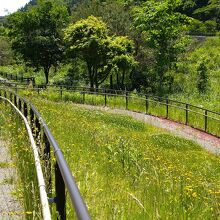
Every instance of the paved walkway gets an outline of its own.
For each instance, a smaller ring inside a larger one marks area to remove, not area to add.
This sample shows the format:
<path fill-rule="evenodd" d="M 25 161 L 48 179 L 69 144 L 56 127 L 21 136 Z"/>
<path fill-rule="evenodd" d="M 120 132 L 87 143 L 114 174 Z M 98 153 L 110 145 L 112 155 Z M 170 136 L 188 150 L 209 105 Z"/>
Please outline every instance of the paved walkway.
<path fill-rule="evenodd" d="M 165 129 L 178 136 L 194 141 L 201 146 L 210 152 L 215 154 L 220 155 L 220 138 L 218 138 L 214 136 L 198 130 L 182 124 L 165 119 L 160 118 L 153 116 L 148 115 L 141 113 L 134 112 L 127 110 L 113 109 L 106 107 L 95 106 L 87 105 L 82 105 L 78 104 L 81 106 L 92 109 L 98 109 L 106 111 L 112 113 L 127 115 L 131 116 L 135 119 L 152 125 L 158 127 Z"/>
<path fill-rule="evenodd" d="M 22 208 L 20 204 L 14 195 L 16 191 L 16 170 L 14 166 L 13 165 L 10 154 L 6 145 L 4 142 L 0 141 L 0 220 L 11 220 L 24 219 L 24 215 L 22 212 Z"/>

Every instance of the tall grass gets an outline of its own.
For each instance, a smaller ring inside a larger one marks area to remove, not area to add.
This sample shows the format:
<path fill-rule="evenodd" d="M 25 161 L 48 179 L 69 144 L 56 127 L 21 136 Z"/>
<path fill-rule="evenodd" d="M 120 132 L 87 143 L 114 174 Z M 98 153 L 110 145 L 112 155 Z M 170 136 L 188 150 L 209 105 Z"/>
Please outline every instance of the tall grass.
<path fill-rule="evenodd" d="M 146 109 L 146 100 L 144 97 L 136 95 L 132 95 L 127 98 L 127 107 L 126 104 L 126 96 L 122 95 L 108 94 L 106 96 L 106 103 L 104 94 L 83 94 L 82 92 L 78 92 L 63 90 L 61 95 L 60 91 L 56 91 L 49 89 L 45 90 L 41 90 L 39 93 L 40 96 L 55 101 L 71 101 L 77 103 L 81 103 L 93 105 L 99 105 L 103 106 L 105 105 L 112 108 L 125 109 L 127 108 L 129 110 L 148 114 L 161 117 L 165 117 L 174 121 L 185 124 L 186 122 L 186 104 L 175 102 L 169 99 L 168 113 L 167 111 L 167 107 L 164 100 L 148 98 L 148 106 Z M 189 105 L 188 118 L 187 124 L 193 127 L 198 129 L 205 130 L 205 117 L 204 115 L 205 111 L 203 110 Z M 220 136 L 220 116 L 209 112 L 208 116 L 215 118 L 214 119 L 207 117 L 207 131 L 214 135 Z M 29 96 L 36 93 L 28 91 Z M 25 93 L 24 91 L 21 93 L 27 95 L 27 90 Z"/>
<path fill-rule="evenodd" d="M 220 213 L 220 158 L 210 154 L 191 141 L 186 140 L 172 135 L 161 129 L 136 121 L 129 117 L 118 115 L 109 114 L 103 111 L 85 109 L 81 106 L 79 107 L 70 103 L 54 102 L 39 98 L 32 98 L 32 100 L 48 123 L 55 137 L 60 145 L 89 209 L 93 219 L 219 219 Z"/>
<path fill-rule="evenodd" d="M 26 130 L 23 123 L 18 115 L 11 108 L 11 107 L 8 103 L 6 107 L 3 103 L 0 103 L 1 113 L 1 130 L 4 129 L 3 137 L 10 147 L 13 160 L 19 175 L 18 180 L 16 184 L 17 189 L 15 194 L 18 198 L 22 204 L 24 209 L 24 218 L 32 220 L 33 219 L 42 219 L 41 212 L 41 208 L 39 198 L 39 191 L 34 162 L 34 159 L 30 143 L 27 134 Z"/>

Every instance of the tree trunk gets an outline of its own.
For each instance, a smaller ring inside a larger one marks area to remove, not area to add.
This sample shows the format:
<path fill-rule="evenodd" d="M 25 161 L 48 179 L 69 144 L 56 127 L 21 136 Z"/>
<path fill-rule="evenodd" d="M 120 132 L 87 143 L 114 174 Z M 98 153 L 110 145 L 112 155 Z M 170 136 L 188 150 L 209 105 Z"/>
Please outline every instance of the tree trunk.
<path fill-rule="evenodd" d="M 110 89 L 113 89 L 113 77 L 111 73 L 110 78 Z"/>
<path fill-rule="evenodd" d="M 48 84 L 49 80 L 49 73 L 50 67 L 44 67 L 44 71 L 46 82 L 46 86 Z"/>
<path fill-rule="evenodd" d="M 118 90 L 120 87 L 119 76 L 117 71 L 116 75 L 117 87 Z"/>
<path fill-rule="evenodd" d="M 90 90 L 92 91 L 94 87 L 94 80 L 92 74 L 92 68 L 87 62 L 88 76 L 89 76 Z"/>
<path fill-rule="evenodd" d="M 123 70 L 122 73 L 121 88 L 124 90 L 124 82 L 125 74 L 125 70 Z"/>
<path fill-rule="evenodd" d="M 94 68 L 94 78 L 96 91 L 97 93 L 99 85 L 98 82 L 98 73 L 97 68 Z"/>

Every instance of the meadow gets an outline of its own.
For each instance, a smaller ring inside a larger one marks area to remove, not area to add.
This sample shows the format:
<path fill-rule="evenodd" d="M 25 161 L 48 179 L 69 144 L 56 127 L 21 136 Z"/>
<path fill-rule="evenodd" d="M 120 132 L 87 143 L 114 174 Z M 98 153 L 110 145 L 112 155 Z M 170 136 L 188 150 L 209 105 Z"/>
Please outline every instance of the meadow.
<path fill-rule="evenodd" d="M 220 136 L 220 115 L 215 114 L 211 112 L 206 113 L 209 117 L 205 118 L 205 110 L 189 105 L 187 107 L 189 111 L 186 112 L 186 103 L 176 102 L 169 99 L 168 102 L 168 106 L 166 106 L 166 99 L 161 99 L 156 98 L 148 97 L 148 101 L 146 104 L 146 97 L 131 93 L 126 99 L 126 95 L 103 94 L 84 93 L 81 91 L 72 91 L 65 89 L 62 90 L 62 95 L 60 89 L 56 90 L 48 88 L 39 90 L 39 92 L 35 92 L 32 89 L 20 91 L 20 93 L 26 95 L 30 95 L 34 94 L 44 98 L 49 99 L 55 101 L 70 101 L 76 103 L 92 105 L 107 106 L 111 108 L 126 109 L 142 113 L 146 113 L 152 115 L 169 119 L 183 124 L 187 124 L 193 127 L 201 130 L 205 130 L 210 133 L 214 135 Z"/>
<path fill-rule="evenodd" d="M 164 130 L 136 121 L 131 118 L 126 116 L 110 114 L 100 110 L 88 110 L 82 106 L 78 106 L 70 102 L 54 102 L 46 99 L 29 97 L 40 111 L 58 142 L 70 167 L 88 207 L 93 219 L 218 219 L 220 208 L 220 158 L 207 152 L 191 141 L 176 137 Z M 68 207 L 67 212 L 71 212 Z"/>

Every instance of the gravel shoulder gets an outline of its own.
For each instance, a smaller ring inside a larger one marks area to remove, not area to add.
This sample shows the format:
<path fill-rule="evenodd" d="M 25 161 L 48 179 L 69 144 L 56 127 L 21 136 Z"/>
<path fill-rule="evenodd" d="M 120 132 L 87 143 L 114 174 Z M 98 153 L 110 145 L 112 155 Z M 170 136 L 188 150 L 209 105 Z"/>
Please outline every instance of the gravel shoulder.
<path fill-rule="evenodd" d="M 0 218 L 1 220 L 20 219 L 24 219 L 23 210 L 23 209 L 20 203 L 16 198 L 15 194 L 16 188 L 16 183 L 17 177 L 16 179 L 17 174 L 16 169 L 13 165 L 13 161 L 11 159 L 10 153 L 7 147 L 5 142 L 0 141 Z"/>
<path fill-rule="evenodd" d="M 80 106 L 82 106 L 89 109 L 96 109 L 103 110 L 107 112 L 112 113 L 126 115 L 130 116 L 135 119 L 154 126 L 165 129 L 173 134 L 195 142 L 210 152 L 215 154 L 220 155 L 220 138 L 218 138 L 212 135 L 206 133 L 197 129 L 166 119 L 160 118 L 153 116 L 148 115 L 127 110 L 116 109 L 112 109 L 107 107 L 94 106 L 88 105 L 83 105 L 77 104 Z"/>

